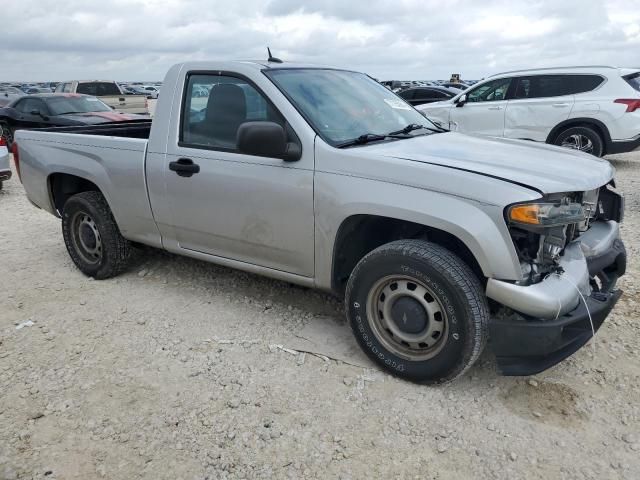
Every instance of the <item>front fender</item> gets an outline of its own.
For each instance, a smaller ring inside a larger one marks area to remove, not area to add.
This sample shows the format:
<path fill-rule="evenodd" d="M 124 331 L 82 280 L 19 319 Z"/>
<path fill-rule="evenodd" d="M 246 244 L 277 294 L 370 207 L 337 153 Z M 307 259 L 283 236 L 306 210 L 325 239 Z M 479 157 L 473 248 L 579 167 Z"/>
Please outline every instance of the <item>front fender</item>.
<path fill-rule="evenodd" d="M 441 230 L 454 236 L 464 243 L 474 256 L 486 277 L 507 280 L 521 280 L 521 271 L 516 251 L 503 218 L 503 207 L 449 194 L 357 177 L 317 172 L 315 181 L 316 241 L 316 280 L 318 287 L 326 289 L 331 289 L 331 269 L 333 258 L 333 249 L 340 226 L 348 218 L 354 215 L 374 215 L 412 222 Z"/>

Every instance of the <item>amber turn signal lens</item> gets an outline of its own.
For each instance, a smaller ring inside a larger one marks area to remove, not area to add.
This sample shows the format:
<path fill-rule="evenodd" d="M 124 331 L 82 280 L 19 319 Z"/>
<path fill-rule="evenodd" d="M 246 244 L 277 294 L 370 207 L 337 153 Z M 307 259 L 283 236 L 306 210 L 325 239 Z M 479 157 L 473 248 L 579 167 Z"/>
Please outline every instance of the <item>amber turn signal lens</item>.
<path fill-rule="evenodd" d="M 541 223 L 539 215 L 540 213 L 540 206 L 536 204 L 527 204 L 525 205 L 520 205 L 512 207 L 509 212 L 509 216 L 511 221 L 520 223 L 529 224 L 533 224 L 537 225 Z"/>

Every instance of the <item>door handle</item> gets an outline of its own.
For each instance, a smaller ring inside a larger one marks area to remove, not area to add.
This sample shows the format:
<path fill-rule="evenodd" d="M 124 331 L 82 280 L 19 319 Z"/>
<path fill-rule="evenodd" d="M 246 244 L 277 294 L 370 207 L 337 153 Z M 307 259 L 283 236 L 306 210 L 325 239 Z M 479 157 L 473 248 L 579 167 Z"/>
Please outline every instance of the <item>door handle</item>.
<path fill-rule="evenodd" d="M 502 110 L 503 107 L 501 106 L 492 106 L 488 107 L 488 110 Z"/>
<path fill-rule="evenodd" d="M 194 174 L 200 172 L 200 167 L 196 164 L 190 159 L 182 158 L 177 161 L 169 162 L 169 170 L 176 172 L 178 176 L 185 177 L 190 177 Z"/>
<path fill-rule="evenodd" d="M 556 108 L 560 108 L 568 106 L 568 104 L 566 103 L 555 103 L 551 105 Z"/>

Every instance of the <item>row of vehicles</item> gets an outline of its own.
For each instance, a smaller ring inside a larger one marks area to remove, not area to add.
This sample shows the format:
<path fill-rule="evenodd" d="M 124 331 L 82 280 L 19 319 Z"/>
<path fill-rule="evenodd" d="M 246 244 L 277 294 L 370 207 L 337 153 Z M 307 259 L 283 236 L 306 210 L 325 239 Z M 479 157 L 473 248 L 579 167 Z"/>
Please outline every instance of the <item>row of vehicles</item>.
<path fill-rule="evenodd" d="M 143 99 L 157 99 L 160 91 L 161 84 L 154 84 L 150 85 L 137 82 L 129 83 L 119 83 L 114 81 L 94 80 L 74 80 L 76 81 L 54 82 L 35 84 L 15 84 L 6 83 L 0 84 L 0 107 L 23 95 L 47 93 L 78 93 L 100 97 L 106 103 L 120 111 L 128 111 L 128 113 L 147 113 L 147 106 Z"/>
<path fill-rule="evenodd" d="M 577 149 L 451 131 L 452 112 L 471 109 L 476 103 L 510 101 L 512 89 L 525 79 L 525 93 L 537 89 L 533 73 L 510 74 L 500 90 L 493 78 L 461 92 L 437 124 L 367 75 L 354 71 L 269 61 L 179 63 L 168 71 L 153 120 L 16 131 L 12 149 L 17 172 L 32 204 L 60 218 L 62 233 L 70 257 L 83 274 L 100 280 L 125 272 L 133 246 L 140 244 L 334 293 L 345 301 L 347 316 L 358 344 L 373 362 L 395 375 L 418 382 L 446 383 L 468 370 L 488 343 L 504 375 L 530 375 L 551 367 L 580 349 L 599 329 L 621 295 L 615 284 L 626 268 L 626 251 L 619 232 L 625 203 L 617 189 L 611 164 Z M 636 72 L 606 69 L 600 91 L 608 97 L 610 88 L 628 87 L 607 111 L 628 128 L 629 139 L 640 134 L 634 102 L 640 101 Z M 535 107 L 520 115 L 523 129 L 534 121 Z"/>

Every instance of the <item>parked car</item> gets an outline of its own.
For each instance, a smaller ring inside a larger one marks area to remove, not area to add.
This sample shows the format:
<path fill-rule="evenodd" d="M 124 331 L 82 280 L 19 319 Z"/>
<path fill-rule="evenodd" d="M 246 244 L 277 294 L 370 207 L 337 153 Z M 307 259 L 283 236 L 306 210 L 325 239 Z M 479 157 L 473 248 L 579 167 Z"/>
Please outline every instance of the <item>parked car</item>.
<path fill-rule="evenodd" d="M 140 95 L 145 95 L 149 99 L 158 99 L 159 90 L 153 86 L 139 85 L 133 85 L 128 87 L 129 91 L 135 94 Z"/>
<path fill-rule="evenodd" d="M 24 90 L 25 94 L 31 94 L 48 93 L 52 93 L 51 89 L 40 87 L 29 87 Z"/>
<path fill-rule="evenodd" d="M 38 95 L 26 95 L 10 103 L 0 110 L 0 126 L 3 130 L 3 136 L 8 146 L 12 144 L 15 131 L 24 128 L 44 128 L 58 126 L 87 125 L 115 122 L 127 122 L 149 118 L 142 115 L 118 113 L 96 97 L 76 94 L 40 94 Z"/>
<path fill-rule="evenodd" d="M 444 100 L 453 98 L 456 94 L 456 92 L 446 88 L 430 86 L 431 87 L 418 87 L 406 89 L 399 92 L 398 95 L 410 104 L 415 106 Z"/>
<path fill-rule="evenodd" d="M 160 92 L 160 89 L 154 86 L 148 85 L 144 85 L 146 86 L 141 87 L 144 92 L 146 92 L 147 96 L 152 99 L 157 99 Z"/>
<path fill-rule="evenodd" d="M 628 69 L 612 67 L 568 67 L 517 71 L 492 76 L 447 101 L 420 106 L 419 110 L 431 119 L 449 129 L 462 132 L 501 137 L 538 141 L 575 149 L 597 156 L 632 151 L 640 146 L 640 69 Z"/>
<path fill-rule="evenodd" d="M 11 178 L 12 172 L 10 166 L 10 157 L 7 143 L 2 133 L 2 128 L 0 125 L 0 191 L 3 187 L 3 183 Z"/>
<path fill-rule="evenodd" d="M 257 62 L 192 62 L 173 66 L 166 76 L 165 87 L 177 94 L 160 96 L 155 120 L 135 125 L 104 125 L 17 131 L 14 155 L 27 196 L 34 205 L 62 218 L 62 233 L 71 259 L 84 274 L 99 280 L 125 271 L 133 242 L 331 292 L 345 299 L 349 321 L 359 345 L 373 361 L 394 374 L 414 381 L 440 383 L 459 376 L 478 358 L 489 336 L 502 373 L 513 375 L 535 374 L 561 361 L 583 346 L 601 325 L 622 293 L 615 288 L 617 278 L 625 273 L 626 253 L 619 232 L 624 200 L 614 187 L 614 170 L 610 163 L 576 151 L 522 141 L 484 138 L 435 129 L 415 109 L 363 73 L 304 65 Z M 191 115 L 197 87 L 213 84 L 201 115 Z"/>
<path fill-rule="evenodd" d="M 22 91 L 17 88 L 10 86 L 0 86 L 0 107 L 7 104 L 13 100 L 17 98 L 21 97 L 25 95 Z"/>
<path fill-rule="evenodd" d="M 121 88 L 124 94 L 139 95 L 144 95 L 146 98 L 146 92 L 141 92 L 134 88 L 135 87 L 128 86 L 125 86 L 121 87 Z"/>
<path fill-rule="evenodd" d="M 146 100 L 139 95 L 132 95 L 123 93 L 118 84 L 113 81 L 67 81 L 57 85 L 55 93 L 75 93 L 89 95 L 97 97 L 105 103 L 116 110 L 122 112 L 129 113 L 148 114 L 148 108 Z"/>

